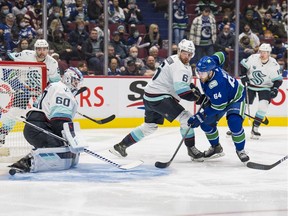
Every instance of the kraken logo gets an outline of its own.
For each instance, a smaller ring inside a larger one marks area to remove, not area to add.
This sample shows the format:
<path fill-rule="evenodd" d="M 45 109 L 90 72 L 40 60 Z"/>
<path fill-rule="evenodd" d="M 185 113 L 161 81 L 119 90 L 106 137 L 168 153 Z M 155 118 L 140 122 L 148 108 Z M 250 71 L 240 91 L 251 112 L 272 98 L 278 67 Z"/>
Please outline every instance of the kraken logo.
<path fill-rule="evenodd" d="M 263 77 L 267 76 L 265 75 L 260 71 L 253 71 L 252 76 L 254 77 L 250 80 L 256 85 L 261 85 L 264 81 Z"/>

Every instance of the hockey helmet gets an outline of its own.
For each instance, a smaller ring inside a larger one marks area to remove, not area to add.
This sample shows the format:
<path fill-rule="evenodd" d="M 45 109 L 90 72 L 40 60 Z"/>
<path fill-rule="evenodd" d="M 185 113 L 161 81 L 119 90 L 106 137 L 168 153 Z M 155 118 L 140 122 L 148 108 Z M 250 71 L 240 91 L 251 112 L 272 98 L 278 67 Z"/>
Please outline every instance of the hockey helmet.
<path fill-rule="evenodd" d="M 259 51 L 263 51 L 270 52 L 272 51 L 271 45 L 267 43 L 262 43 L 260 47 L 259 46 Z"/>
<path fill-rule="evenodd" d="M 74 67 L 69 67 L 69 68 L 65 70 L 64 75 L 62 77 L 62 81 L 66 86 L 70 88 L 71 91 L 77 90 L 79 88 L 83 81 L 83 76 L 81 72 L 78 68 Z"/>
<path fill-rule="evenodd" d="M 208 56 L 205 56 L 201 58 L 196 65 L 196 70 L 198 73 L 205 72 L 209 72 L 217 67 L 216 63 L 215 62 L 212 58 Z"/>
<path fill-rule="evenodd" d="M 195 48 L 194 43 L 190 40 L 184 39 L 180 41 L 178 45 L 178 49 L 180 54 L 182 50 L 183 51 L 186 51 L 190 53 L 192 53 L 192 57 L 190 58 L 193 58 L 195 54 Z"/>
<path fill-rule="evenodd" d="M 49 46 L 48 42 L 44 39 L 40 39 L 36 40 L 36 41 L 34 45 L 35 50 L 36 48 L 45 47 L 49 48 Z"/>

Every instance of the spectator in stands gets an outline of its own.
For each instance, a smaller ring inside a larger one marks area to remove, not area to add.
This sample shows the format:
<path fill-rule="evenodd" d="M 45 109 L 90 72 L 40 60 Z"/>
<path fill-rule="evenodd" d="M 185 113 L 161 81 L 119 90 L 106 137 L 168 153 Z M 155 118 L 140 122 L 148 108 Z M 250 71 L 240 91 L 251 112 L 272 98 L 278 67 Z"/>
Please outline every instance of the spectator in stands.
<path fill-rule="evenodd" d="M 225 25 L 223 28 L 223 31 L 220 32 L 217 36 L 217 37 L 216 41 L 214 45 L 215 49 L 215 51 L 222 51 L 226 53 L 227 54 L 232 51 L 234 50 L 235 42 L 235 34 L 234 36 L 231 32 L 230 26 L 229 25 Z"/>
<path fill-rule="evenodd" d="M 149 41 L 150 45 L 148 46 L 147 47 L 147 51 L 153 46 L 157 46 L 159 50 L 160 48 L 161 50 L 163 43 L 162 38 L 161 38 L 158 25 L 156 24 L 150 24 L 148 34 L 147 33 L 144 37 L 144 43 L 148 43 Z"/>
<path fill-rule="evenodd" d="M 59 13 L 58 17 L 63 16 L 61 17 L 66 17 L 66 11 L 65 0 L 52 0 L 52 3 L 49 5 L 48 10 L 48 16 L 50 16 L 54 11 L 54 7 L 59 7 L 60 9 L 61 10 L 56 13 Z"/>
<path fill-rule="evenodd" d="M 142 22 L 143 18 L 141 11 L 138 7 L 135 1 L 136 0 L 129 0 L 129 5 L 128 3 L 127 9 L 124 10 L 125 18 L 125 23 L 132 24 L 140 24 L 144 22 Z"/>
<path fill-rule="evenodd" d="M 115 54 L 119 56 L 121 60 L 122 60 L 127 57 L 127 48 L 120 40 L 120 36 L 118 31 L 114 31 L 111 42 L 109 43 L 114 47 L 115 51 Z"/>
<path fill-rule="evenodd" d="M 220 4 L 220 8 L 218 9 L 220 9 L 219 13 L 223 14 L 225 16 L 226 14 L 229 18 L 231 16 L 232 12 L 233 11 L 235 7 L 235 3 L 234 0 L 223 0 Z"/>
<path fill-rule="evenodd" d="M 193 41 L 196 49 L 195 53 L 195 57 L 192 60 L 193 63 L 199 61 L 201 57 L 205 55 L 210 56 L 214 53 L 214 48 L 213 46 L 216 41 L 217 35 L 216 36 L 217 31 L 216 22 L 214 18 L 211 14 L 210 11 L 211 13 L 210 7 L 203 7 L 202 14 L 194 19 L 191 26 L 190 33 L 190 37 L 189 39 Z"/>
<path fill-rule="evenodd" d="M 256 53 L 252 46 L 251 47 L 250 38 L 246 35 L 242 37 L 239 41 L 239 63 L 242 59 L 246 59 L 247 58 L 252 54 Z"/>
<path fill-rule="evenodd" d="M 7 49 L 8 51 L 7 44 L 7 43 L 4 39 L 4 35 L 2 34 L 4 33 L 0 34 L 0 56 L 1 60 L 6 61 L 4 60 L 9 60 L 9 58 L 7 54 Z"/>
<path fill-rule="evenodd" d="M 53 20 L 52 20 L 48 28 L 48 40 L 52 41 L 53 39 L 53 32 L 56 30 L 61 30 L 61 26 L 60 25 L 59 20 L 55 19 Z"/>
<path fill-rule="evenodd" d="M 117 31 L 119 32 L 120 41 L 125 45 L 127 45 L 127 34 L 125 28 L 125 26 L 124 25 L 120 25 L 117 27 Z"/>
<path fill-rule="evenodd" d="M 174 43 L 178 44 L 184 37 L 185 31 L 187 28 L 188 21 L 188 17 L 186 13 L 186 4 L 185 0 L 174 0 L 172 5 L 173 11 L 173 21 L 172 25 L 174 37 Z"/>
<path fill-rule="evenodd" d="M 103 52 L 104 46 L 103 41 L 101 38 L 99 41 L 98 37 L 98 33 L 95 29 L 91 29 L 89 36 L 89 37 L 82 45 L 82 52 L 83 52 L 88 65 L 88 70 L 90 71 L 94 71 L 94 74 L 97 75 L 103 75 L 103 61 L 104 63 L 103 57 L 104 53 Z"/>
<path fill-rule="evenodd" d="M 99 17 L 98 22 L 98 26 L 95 27 L 95 31 L 96 29 L 98 33 L 98 38 L 99 40 L 102 39 L 104 40 L 104 14 L 103 14 Z M 110 41 L 110 29 L 108 29 L 108 41 Z"/>
<path fill-rule="evenodd" d="M 103 5 L 101 1 L 102 0 L 89 0 L 88 3 L 87 10 L 89 21 L 92 22 L 98 23 L 98 20 L 101 15 L 102 13 L 103 15 Z"/>
<path fill-rule="evenodd" d="M 30 21 L 29 22 L 31 26 L 32 27 L 36 30 L 42 28 L 42 6 L 40 2 L 38 2 L 34 4 L 36 5 L 29 5 L 28 10 L 25 15 L 25 18 Z"/>
<path fill-rule="evenodd" d="M 263 31 L 270 30 L 273 35 L 276 38 L 287 38 L 287 33 L 285 31 L 284 25 L 280 22 L 273 22 L 272 16 L 268 11 L 264 13 L 266 14 L 265 15 L 263 21 L 263 26 L 262 24 Z"/>
<path fill-rule="evenodd" d="M 127 45 L 133 46 L 137 44 L 138 41 L 140 36 L 139 32 L 136 28 L 132 28 L 131 26 L 131 28 L 129 36 L 127 40 Z M 132 26 L 134 24 L 130 25 Z"/>
<path fill-rule="evenodd" d="M 271 52 L 271 57 L 275 58 L 278 62 L 278 60 L 283 58 L 285 54 L 286 50 L 286 49 L 283 43 L 282 44 L 282 40 L 278 38 L 279 39 L 275 39 L 274 45 Z"/>
<path fill-rule="evenodd" d="M 121 71 L 119 67 L 120 63 L 118 59 L 115 57 L 111 57 L 113 58 L 109 58 L 108 67 L 108 75 L 118 76 L 121 75 Z"/>
<path fill-rule="evenodd" d="M 2 33 L 4 37 L 4 40 L 8 43 L 11 39 L 11 30 L 13 29 L 17 29 L 19 28 L 16 23 L 16 21 L 15 23 L 16 18 L 12 13 L 8 13 L 10 14 L 7 14 L 5 18 L 5 22 L 4 23 L 0 23 L 0 30 Z"/>
<path fill-rule="evenodd" d="M 137 69 L 142 70 L 142 69 L 144 66 L 144 62 L 139 58 L 138 57 L 138 48 L 136 46 L 132 46 L 131 48 L 130 46 L 129 52 L 129 56 L 125 59 L 124 60 L 124 65 L 127 69 L 128 63 L 129 61 L 133 60 L 133 61 L 137 67 Z"/>
<path fill-rule="evenodd" d="M 6 15 L 10 13 L 10 10 L 8 4 L 2 3 L 0 5 L 0 23 L 5 23 L 6 19 Z"/>
<path fill-rule="evenodd" d="M 85 58 L 84 54 L 82 52 L 82 44 L 89 38 L 89 34 L 85 29 L 85 24 L 84 20 L 77 20 L 76 23 L 76 29 L 70 32 L 68 37 L 68 41 L 72 46 L 75 51 L 75 54 L 77 54 L 77 56 L 75 56 L 77 60 L 84 60 Z"/>
<path fill-rule="evenodd" d="M 218 8 L 217 4 L 213 1 L 209 0 L 200 0 L 196 5 L 195 11 L 197 15 L 201 15 L 203 10 L 208 6 L 210 9 L 213 16 L 217 14 L 218 14 Z"/>
<path fill-rule="evenodd" d="M 50 26 L 50 25 L 53 20 L 57 20 L 59 24 L 58 29 L 66 33 L 68 32 L 67 24 L 67 20 L 63 14 L 62 16 L 61 9 L 59 6 L 55 6 L 52 8 L 53 10 L 52 12 L 48 17 L 47 25 Z"/>
<path fill-rule="evenodd" d="M 26 6 L 24 4 L 24 0 L 16 0 L 15 3 L 15 4 L 12 8 L 12 15 L 13 13 L 16 17 L 19 14 L 25 15 L 28 10 Z"/>
<path fill-rule="evenodd" d="M 280 9 L 283 19 L 287 14 L 287 0 L 283 0 L 282 4 L 281 5 L 281 9 Z"/>
<path fill-rule="evenodd" d="M 271 14 L 271 18 L 273 22 L 277 23 L 281 21 L 282 19 L 282 15 L 281 10 L 280 12 L 277 8 L 277 1 L 273 1 L 275 2 L 272 2 L 269 8 L 266 12 L 267 13 Z"/>
<path fill-rule="evenodd" d="M 34 45 L 37 40 L 40 39 L 44 39 L 43 30 L 42 28 L 41 28 L 37 30 L 36 33 L 35 37 L 31 40 L 30 41 L 29 45 L 29 49 L 32 50 L 34 49 Z"/>
<path fill-rule="evenodd" d="M 83 3 L 83 0 L 76 0 L 75 3 L 76 4 L 69 4 L 68 3 L 67 8 L 69 11 L 69 16 L 67 20 L 71 22 L 74 22 L 80 19 L 81 20 L 85 21 L 85 24 L 89 25 L 89 20 L 88 15 L 87 8 L 86 4 Z"/>
<path fill-rule="evenodd" d="M 156 63 L 154 57 L 152 56 L 148 56 L 146 59 L 144 67 L 143 66 L 141 74 L 143 74 L 143 76 L 150 76 L 152 77 L 155 73 L 157 70 L 156 64 L 154 63 Z"/>
<path fill-rule="evenodd" d="M 113 46 L 110 44 L 108 44 L 108 59 L 111 58 L 117 58 L 119 63 L 119 67 L 120 66 L 122 65 L 122 61 L 120 57 L 118 57 L 120 56 L 115 54 L 115 50 L 114 46 Z"/>
<path fill-rule="evenodd" d="M 240 19 L 240 32 L 243 31 L 244 31 L 245 26 L 248 24 L 253 33 L 257 34 L 258 35 L 263 35 L 263 32 L 261 26 L 261 22 L 258 20 L 253 18 L 254 11 L 252 10 L 248 10 L 245 12 L 245 16 Z"/>
<path fill-rule="evenodd" d="M 153 56 L 154 57 L 155 65 L 156 69 L 165 59 L 159 56 L 159 50 L 156 46 L 152 46 L 149 50 L 149 56 Z"/>
<path fill-rule="evenodd" d="M 258 50 L 259 45 L 260 47 L 260 40 L 258 36 L 252 31 L 249 24 L 248 23 L 244 25 L 244 29 L 242 33 L 239 35 L 239 39 L 240 41 L 243 36 L 248 36 L 250 40 L 250 44 L 251 46 L 254 50 L 256 53 Z"/>
<path fill-rule="evenodd" d="M 140 68 L 136 65 L 136 62 L 132 59 L 127 62 L 127 66 L 125 67 L 125 71 L 122 71 L 121 75 L 134 76 L 142 76 Z"/>
<path fill-rule="evenodd" d="M 286 35 L 288 35 L 288 13 L 284 18 L 283 22 L 280 24 L 283 24 Z"/>
<path fill-rule="evenodd" d="M 230 32 L 233 34 L 235 34 L 236 26 L 234 22 L 230 20 L 229 16 L 228 15 L 224 15 L 222 19 L 222 22 L 218 24 L 218 32 L 221 32 L 223 29 L 225 25 L 229 25 L 230 29 Z"/>
<path fill-rule="evenodd" d="M 58 29 L 53 32 L 53 39 L 52 41 L 48 40 L 49 45 L 51 53 L 55 52 L 59 54 L 61 60 L 64 60 L 69 64 L 70 59 L 73 57 L 77 56 L 78 53 L 75 53 L 75 51 L 71 45 L 66 41 L 64 37 L 64 33 L 60 30 L 59 31 Z"/>
<path fill-rule="evenodd" d="M 173 43 L 172 46 L 171 51 L 173 56 L 174 55 L 178 53 L 178 45 Z"/>
<path fill-rule="evenodd" d="M 82 74 L 83 75 L 89 75 L 88 68 L 86 62 L 83 61 L 79 62 L 79 63 L 77 67 Z"/>
<path fill-rule="evenodd" d="M 24 15 L 21 14 L 17 16 L 21 17 L 19 16 L 23 17 L 18 19 L 18 23 L 17 23 L 19 27 L 19 39 L 23 39 L 23 38 L 31 40 L 36 37 L 36 33 L 35 29 L 30 26 L 29 22 L 25 19 Z"/>
<path fill-rule="evenodd" d="M 112 23 L 123 23 L 125 20 L 125 15 L 123 10 L 119 5 L 119 1 L 117 0 L 111 0 L 113 1 L 109 1 L 108 13 L 109 17 L 109 22 Z"/>
<path fill-rule="evenodd" d="M 12 50 L 15 50 L 17 48 L 20 41 L 19 34 L 19 32 L 18 28 L 12 28 L 11 30 L 11 34 L 7 44 L 7 52 L 9 53 L 14 51 Z M 5 35 L 4 36 L 5 38 Z"/>
<path fill-rule="evenodd" d="M 23 52 L 21 51 L 29 49 L 29 40 L 24 38 L 23 40 L 22 38 L 18 44 L 17 48 L 14 50 L 12 51 L 15 52 Z"/>

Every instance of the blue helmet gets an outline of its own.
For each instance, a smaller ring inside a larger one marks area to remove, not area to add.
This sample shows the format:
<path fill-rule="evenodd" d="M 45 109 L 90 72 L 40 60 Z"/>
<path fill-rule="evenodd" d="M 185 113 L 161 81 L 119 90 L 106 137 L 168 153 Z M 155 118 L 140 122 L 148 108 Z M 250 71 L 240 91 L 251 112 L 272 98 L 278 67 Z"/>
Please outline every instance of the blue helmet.
<path fill-rule="evenodd" d="M 197 72 L 208 72 L 216 68 L 217 66 L 215 62 L 212 57 L 207 56 L 205 56 L 201 58 L 196 65 L 196 68 Z"/>

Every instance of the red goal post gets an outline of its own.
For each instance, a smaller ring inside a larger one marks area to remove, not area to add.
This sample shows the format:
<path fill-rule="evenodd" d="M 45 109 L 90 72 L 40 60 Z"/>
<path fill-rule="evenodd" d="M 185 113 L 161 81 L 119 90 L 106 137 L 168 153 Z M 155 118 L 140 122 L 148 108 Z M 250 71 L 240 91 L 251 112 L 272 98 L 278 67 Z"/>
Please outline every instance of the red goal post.
<path fill-rule="evenodd" d="M 41 95 L 47 84 L 47 69 L 45 63 L 31 62 L 0 61 L 0 162 L 12 162 L 26 155 L 31 150 L 32 146 L 28 144 L 23 135 L 24 123 L 19 120 L 19 118 L 27 113 L 32 107 L 38 96 Z"/>

